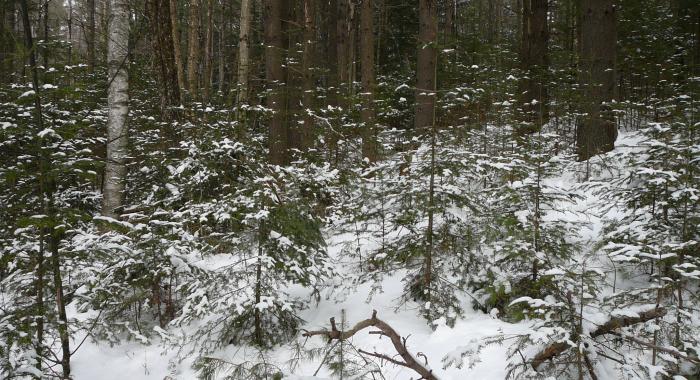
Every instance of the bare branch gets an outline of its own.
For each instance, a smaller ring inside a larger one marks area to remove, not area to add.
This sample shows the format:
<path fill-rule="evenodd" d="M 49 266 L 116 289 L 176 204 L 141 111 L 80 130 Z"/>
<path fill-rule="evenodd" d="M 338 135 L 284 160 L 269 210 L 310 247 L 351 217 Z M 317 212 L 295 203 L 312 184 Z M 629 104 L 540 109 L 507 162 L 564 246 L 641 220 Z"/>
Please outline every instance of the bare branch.
<path fill-rule="evenodd" d="M 399 335 L 392 327 L 385 322 L 377 318 L 375 309 L 371 318 L 360 321 L 348 330 L 342 331 L 338 331 L 334 318 L 330 318 L 331 330 L 304 331 L 302 336 L 309 337 L 319 335 L 327 337 L 329 341 L 336 340 L 345 340 L 350 338 L 360 331 L 369 327 L 377 328 L 380 331 L 371 331 L 370 334 L 376 334 L 386 336 L 391 340 L 394 347 L 403 360 L 402 362 L 380 353 L 371 353 L 360 350 L 361 353 L 383 359 L 394 364 L 406 367 L 411 369 L 418 373 L 423 379 L 430 380 L 437 380 L 437 377 L 427 368 L 419 363 L 408 351 L 406 347 L 406 340 Z"/>

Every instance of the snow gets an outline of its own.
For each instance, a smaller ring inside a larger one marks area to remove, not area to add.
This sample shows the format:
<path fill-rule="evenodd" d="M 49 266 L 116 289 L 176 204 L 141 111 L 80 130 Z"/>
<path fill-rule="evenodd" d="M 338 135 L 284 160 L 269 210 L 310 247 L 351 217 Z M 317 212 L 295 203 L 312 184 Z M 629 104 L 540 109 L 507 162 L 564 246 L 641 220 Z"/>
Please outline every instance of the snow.
<path fill-rule="evenodd" d="M 398 271 L 381 279 L 377 286 L 371 281 L 352 285 L 348 279 L 358 268 L 343 257 L 344 244 L 355 237 L 331 230 L 326 231 L 329 253 L 335 264 L 338 273 L 321 293 L 320 302 L 300 314 L 304 322 L 301 329 L 312 330 L 328 328 L 330 317 L 347 326 L 371 316 L 374 309 L 378 317 L 390 325 L 402 336 L 407 338 L 407 349 L 422 362 L 426 362 L 440 380 L 489 379 L 502 379 L 506 377 L 506 364 L 511 358 L 508 352 L 509 342 L 479 347 L 489 337 L 532 333 L 533 322 L 526 319 L 518 323 L 509 323 L 496 318 L 499 312 L 496 308 L 487 314 L 465 307 L 465 314 L 457 318 L 453 327 L 448 326 L 443 318 L 433 321 L 432 329 L 418 313 L 419 305 L 415 303 L 396 304 L 403 291 L 405 271 Z M 129 342 L 113 346 L 88 340 L 80 347 L 72 358 L 75 380 L 90 379 L 114 380 L 129 379 L 193 379 L 197 375 L 191 367 L 194 359 L 190 357 L 178 357 L 178 350 L 168 349 L 166 343 L 168 333 L 187 334 L 186 328 L 170 328 L 165 330 L 157 329 L 150 343 Z M 559 176 L 545 179 L 546 185 L 555 186 L 572 196 L 549 213 L 572 224 L 581 223 L 579 242 L 587 246 L 594 246 L 601 236 L 605 217 L 615 217 L 619 211 L 613 208 L 602 209 L 595 194 L 580 188 L 575 168 Z M 393 356 L 395 351 L 389 339 L 370 334 L 368 329 L 355 335 L 350 341 L 356 347 Z M 587 310 L 585 332 L 605 321 L 611 316 L 635 317 L 655 305 L 637 305 L 613 310 L 609 315 L 593 310 Z M 319 360 L 301 362 L 293 372 L 286 368 L 285 379 L 302 380 L 331 379 L 330 374 L 324 366 L 314 375 L 319 368 Z M 620 244 L 604 246 L 601 251 L 610 250 L 609 257 L 619 261 L 640 256 L 637 247 Z M 402 379 L 415 378 L 416 374 L 409 369 L 384 363 L 381 370 L 386 379 Z M 217 352 L 215 356 L 234 362 L 252 355 L 245 347 L 230 346 Z M 622 133 L 617 144 L 624 150 L 636 149 L 640 140 L 639 135 Z M 280 364 L 289 360 L 293 354 L 289 345 L 273 349 L 268 355 Z M 552 305 L 551 300 L 520 297 L 510 304 L 527 303 L 533 308 L 545 308 Z M 173 248 L 167 250 L 171 261 L 178 270 L 190 270 L 177 251 Z M 306 339 L 299 337 L 297 342 L 308 347 L 325 347 L 325 339 L 318 337 Z M 600 380 L 611 380 L 617 378 L 617 372 L 601 367 L 599 375 Z M 291 245 L 289 239 L 272 230 L 269 236 L 282 245 Z M 265 309 L 277 301 L 271 297 L 261 299 L 256 308 Z M 559 276 L 566 275 L 563 267 L 548 270 L 544 275 Z M 677 268 L 686 270 L 695 277 L 699 274 L 697 268 L 687 265 Z M 516 213 L 520 222 L 525 223 L 529 213 L 527 209 Z M 662 367 L 648 367 L 649 375 L 663 373 Z M 265 219 L 266 211 L 260 211 L 253 219 Z M 175 196 L 179 190 L 168 183 L 167 188 Z M 72 318 L 85 318 L 71 308 Z M 84 335 L 77 335 L 72 345 L 79 344 Z M 171 172 L 182 173 L 184 166 L 177 169 L 170 168 Z M 221 266 L 228 264 L 224 261 L 208 265 Z M 118 222 L 101 217 L 112 224 Z M 512 187 L 525 186 L 515 182 Z M 396 91 L 408 86 L 400 85 Z M 479 355 L 469 355 L 479 351 Z"/>

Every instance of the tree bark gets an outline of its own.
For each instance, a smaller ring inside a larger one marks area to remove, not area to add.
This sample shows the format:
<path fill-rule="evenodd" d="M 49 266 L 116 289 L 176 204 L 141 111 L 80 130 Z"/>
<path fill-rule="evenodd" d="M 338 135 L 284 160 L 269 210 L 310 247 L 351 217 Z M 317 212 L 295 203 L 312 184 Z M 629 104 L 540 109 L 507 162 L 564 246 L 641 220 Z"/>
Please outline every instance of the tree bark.
<path fill-rule="evenodd" d="M 314 129 L 314 119 L 311 113 L 314 101 L 315 87 L 314 63 L 316 39 L 316 30 L 315 19 L 316 15 L 315 8 L 315 2 L 312 0 L 303 0 L 303 16 L 304 22 L 303 45 L 303 55 L 302 59 L 303 63 L 302 72 L 303 78 L 302 82 L 303 92 L 302 98 L 303 108 L 303 125 L 300 138 L 300 148 L 303 152 L 307 150 L 313 145 Z"/>
<path fill-rule="evenodd" d="M 362 92 L 361 96 L 362 104 L 361 114 L 362 128 L 362 156 L 372 162 L 377 161 L 377 146 L 375 124 L 374 99 L 375 85 L 374 58 L 374 38 L 373 9 L 372 0 L 362 0 L 360 16 L 360 24 L 361 39 L 360 43 Z"/>
<path fill-rule="evenodd" d="M 87 24 L 86 42 L 87 48 L 87 60 L 88 68 L 91 73 L 94 72 L 96 57 L 96 52 L 95 54 L 96 46 L 96 37 L 95 39 L 96 31 L 96 26 L 95 15 L 96 11 L 95 0 L 87 0 L 87 13 L 88 11 Z"/>
<path fill-rule="evenodd" d="M 201 0 L 190 0 L 190 9 L 188 45 L 187 79 L 189 95 L 194 100 L 198 99 L 200 52 L 200 38 L 199 38 L 201 14 Z"/>
<path fill-rule="evenodd" d="M 425 128 L 432 128 L 434 120 L 436 91 L 437 38 L 437 0 L 419 0 L 419 24 L 417 66 L 416 94 L 415 127 L 416 131 L 421 131 Z"/>
<path fill-rule="evenodd" d="M 180 103 L 180 90 L 178 82 L 177 72 L 174 49 L 169 0 L 148 0 L 145 5 L 147 14 L 149 21 L 151 44 L 154 55 L 159 87 L 161 91 L 161 112 L 166 119 L 170 119 L 172 112 L 170 108 Z"/>
<path fill-rule="evenodd" d="M 203 100 L 208 101 L 210 96 L 213 65 L 213 9 L 214 5 L 213 0 L 208 0 L 206 14 L 205 44 L 204 49 L 203 74 L 202 72 L 203 92 Z"/>
<path fill-rule="evenodd" d="M 616 11 L 613 0 L 583 0 L 580 7 L 581 15 L 581 32 L 580 61 L 580 80 L 585 93 L 586 103 L 585 107 L 586 115 L 577 128 L 577 137 L 578 159 L 584 161 L 597 154 L 611 151 L 614 147 L 614 143 L 617 137 L 617 129 L 612 111 L 608 103 L 615 99 L 616 77 L 616 46 L 617 42 L 616 27 Z"/>
<path fill-rule="evenodd" d="M 249 83 L 250 59 L 250 38 L 252 11 L 251 0 L 241 0 L 240 20 L 239 43 L 239 56 L 237 82 L 237 96 L 236 103 L 238 107 L 248 103 L 249 99 L 248 95 L 249 91 L 248 81 Z"/>
<path fill-rule="evenodd" d="M 182 57 L 179 26 L 177 7 L 177 0 L 169 0 L 169 7 L 170 23 L 173 47 L 173 53 L 177 74 L 177 81 L 179 90 L 180 102 L 182 105 L 185 89 L 186 91 L 186 85 Z"/>
<path fill-rule="evenodd" d="M 286 160 L 286 143 L 287 133 L 284 123 L 284 94 L 283 89 L 284 73 L 282 67 L 282 53 L 283 43 L 282 39 L 281 16 L 283 0 L 265 0 L 264 24 L 266 79 L 268 90 L 266 101 L 267 106 L 272 112 L 269 122 L 269 162 L 274 165 L 283 165 Z"/>
<path fill-rule="evenodd" d="M 129 5 L 127 0 L 110 0 L 109 35 L 107 50 L 108 54 L 108 85 L 107 153 L 105 169 L 105 181 L 103 195 L 102 211 L 105 216 L 116 218 L 123 204 L 125 185 L 127 153 L 127 143 L 128 133 L 127 118 L 129 110 L 128 103 L 128 69 L 129 15 Z"/>
<path fill-rule="evenodd" d="M 338 87 L 339 86 L 340 103 L 344 105 L 346 104 L 345 99 L 348 94 L 340 89 L 345 89 L 347 83 L 349 79 L 348 45 L 348 11 L 349 9 L 348 0 L 337 0 L 338 9 L 337 14 L 337 39 L 338 39 L 336 47 L 337 55 Z"/>
<path fill-rule="evenodd" d="M 547 80 L 548 74 L 548 53 L 549 35 L 547 18 L 548 12 L 548 0 L 522 0 L 522 44 L 520 54 L 521 67 L 524 75 L 519 84 L 520 104 L 522 108 L 524 125 L 520 126 L 517 131 L 520 136 L 537 132 L 547 120 L 548 102 Z"/>

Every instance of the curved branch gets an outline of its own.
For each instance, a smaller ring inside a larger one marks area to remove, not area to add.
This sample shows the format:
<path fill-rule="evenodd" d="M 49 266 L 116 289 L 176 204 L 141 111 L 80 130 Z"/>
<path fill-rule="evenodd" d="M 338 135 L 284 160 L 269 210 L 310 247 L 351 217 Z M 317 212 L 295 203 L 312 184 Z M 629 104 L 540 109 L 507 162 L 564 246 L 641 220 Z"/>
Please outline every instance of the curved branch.
<path fill-rule="evenodd" d="M 359 352 L 385 360 L 394 364 L 406 367 L 411 369 L 418 373 L 424 380 L 437 380 L 437 377 L 433 374 L 431 370 L 420 364 L 408 351 L 404 339 L 403 343 L 401 336 L 387 323 L 377 318 L 377 311 L 373 310 L 372 317 L 361 321 L 348 330 L 342 331 L 338 331 L 334 317 L 330 318 L 331 330 L 305 331 L 301 336 L 308 337 L 320 335 L 328 338 L 329 342 L 333 340 L 346 340 L 353 336 L 362 330 L 371 327 L 377 328 L 380 331 L 373 331 L 369 333 L 387 336 L 391 341 L 394 347 L 403 360 L 403 362 L 392 358 L 387 355 L 359 350 Z"/>

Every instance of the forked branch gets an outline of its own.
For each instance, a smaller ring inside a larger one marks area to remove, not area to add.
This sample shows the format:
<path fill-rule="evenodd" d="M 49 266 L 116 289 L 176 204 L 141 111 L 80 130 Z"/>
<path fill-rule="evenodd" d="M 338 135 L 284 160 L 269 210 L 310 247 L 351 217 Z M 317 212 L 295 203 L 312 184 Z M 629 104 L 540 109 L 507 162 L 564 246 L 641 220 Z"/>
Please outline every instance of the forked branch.
<path fill-rule="evenodd" d="M 373 331 L 369 333 L 387 336 L 391 341 L 396 351 L 403 361 L 395 359 L 387 355 L 375 352 L 370 352 L 359 350 L 363 354 L 376 357 L 394 364 L 412 369 L 421 376 L 421 379 L 428 380 L 437 380 L 437 377 L 433 374 L 431 370 L 422 365 L 408 352 L 405 341 L 389 324 L 377 318 L 375 309 L 371 318 L 360 321 L 348 330 L 341 331 L 337 329 L 336 323 L 334 318 L 330 318 L 331 330 L 304 331 L 303 336 L 308 337 L 320 335 L 328 338 L 329 342 L 333 340 L 346 340 L 363 330 L 370 327 L 376 328 L 380 331 Z"/>

